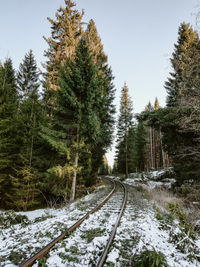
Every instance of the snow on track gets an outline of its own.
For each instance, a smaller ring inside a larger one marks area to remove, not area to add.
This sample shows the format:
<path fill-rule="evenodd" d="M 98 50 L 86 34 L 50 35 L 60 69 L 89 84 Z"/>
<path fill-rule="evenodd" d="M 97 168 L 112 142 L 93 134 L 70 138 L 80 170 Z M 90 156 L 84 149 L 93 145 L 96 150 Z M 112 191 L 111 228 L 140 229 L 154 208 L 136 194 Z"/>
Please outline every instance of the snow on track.
<path fill-rule="evenodd" d="M 160 225 L 158 221 L 155 217 L 155 211 L 151 203 L 141 195 L 141 193 L 130 187 L 128 187 L 129 190 L 128 199 L 125 211 L 118 228 L 116 234 L 113 244 L 108 255 L 107 260 L 104 266 L 113 266 L 117 267 L 126 266 L 132 266 L 134 255 L 144 250 L 144 248 L 150 250 L 154 249 L 163 253 L 165 256 L 169 267 L 196 267 L 200 266 L 199 262 L 196 261 L 190 262 L 186 254 L 182 253 L 176 249 L 175 245 L 169 241 L 169 233 L 160 228 Z M 199 242 L 196 242 L 197 247 Z"/>
<path fill-rule="evenodd" d="M 84 215 L 102 201 L 105 197 L 111 190 L 112 187 L 109 182 L 106 187 L 102 187 L 99 191 L 89 195 L 79 200 L 67 207 L 60 209 L 51 209 L 39 210 L 31 212 L 20 212 L 16 214 L 20 214 L 27 215 L 30 221 L 27 225 L 20 224 L 12 225 L 7 228 L 0 226 L 0 267 L 9 266 L 17 266 L 12 264 L 14 261 L 17 265 L 20 261 L 20 263 L 35 253 L 40 249 L 46 245 L 55 238 L 72 225 Z"/>
<path fill-rule="evenodd" d="M 86 266 L 92 266 L 97 264 L 99 258 L 102 253 L 112 231 L 113 227 L 116 222 L 121 206 L 123 199 L 123 189 L 118 184 L 116 191 L 113 195 L 103 207 L 98 211 L 90 215 L 88 219 L 83 222 L 83 224 L 67 238 L 63 240 L 54 247 L 50 252 L 46 262 L 47 266 L 57 266 L 61 267 L 68 266 L 75 266 L 79 267 Z M 32 266 L 38 266 L 36 262 L 36 264 Z"/>

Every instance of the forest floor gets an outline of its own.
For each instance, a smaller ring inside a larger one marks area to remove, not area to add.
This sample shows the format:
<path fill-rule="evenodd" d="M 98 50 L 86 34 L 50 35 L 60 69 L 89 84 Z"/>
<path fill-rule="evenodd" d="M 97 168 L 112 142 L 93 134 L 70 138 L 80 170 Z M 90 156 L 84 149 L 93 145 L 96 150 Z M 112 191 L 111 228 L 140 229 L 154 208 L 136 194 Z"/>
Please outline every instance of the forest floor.
<path fill-rule="evenodd" d="M 187 221 L 187 216 L 186 212 L 182 207 L 181 200 L 171 195 L 162 187 L 170 187 L 173 182 L 172 178 L 163 178 L 169 180 L 158 181 L 157 177 L 162 175 L 162 172 L 153 172 L 146 175 L 144 174 L 140 175 L 132 174 L 128 179 L 124 181 L 128 186 L 128 201 L 113 243 L 106 261 L 105 266 L 142 266 L 138 264 L 147 257 L 160 261 L 160 266 L 181 267 L 200 266 L 200 236 L 193 223 Z M 91 209 L 105 197 L 111 189 L 111 185 L 102 186 L 98 187 L 96 191 L 67 206 L 59 208 L 43 209 L 26 212 L 0 211 L 0 266 L 7 266 L 12 267 L 16 266 L 60 234 Z M 88 219 L 75 231 L 66 238 L 57 244 L 49 253 L 47 257 L 34 264 L 34 266 L 75 266 L 79 267 L 86 266 L 94 266 L 106 243 L 116 219 L 118 211 L 115 207 L 117 199 L 120 201 L 120 196 L 116 196 L 96 213 L 90 215 Z M 200 218 L 195 218 L 197 225 Z"/>

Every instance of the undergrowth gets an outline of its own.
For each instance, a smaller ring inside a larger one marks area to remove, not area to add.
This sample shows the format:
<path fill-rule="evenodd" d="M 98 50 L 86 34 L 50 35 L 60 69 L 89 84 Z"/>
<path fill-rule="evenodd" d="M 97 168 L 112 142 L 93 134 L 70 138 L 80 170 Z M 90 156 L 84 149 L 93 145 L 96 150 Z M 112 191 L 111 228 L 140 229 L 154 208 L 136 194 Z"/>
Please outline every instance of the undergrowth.
<path fill-rule="evenodd" d="M 140 253 L 141 254 L 136 255 L 135 254 L 133 258 L 132 265 L 130 266 L 139 267 L 166 267 L 168 266 L 165 258 L 164 254 L 155 250 L 149 250 L 145 249 L 145 250 Z"/>
<path fill-rule="evenodd" d="M 198 249 L 195 243 L 196 238 L 197 236 L 194 230 L 194 227 L 190 224 L 189 219 L 181 206 L 177 203 L 168 203 L 168 211 L 166 212 L 157 209 L 156 218 L 160 223 L 160 228 L 164 230 L 168 230 L 169 232 L 169 242 L 173 243 L 176 247 L 176 249 L 180 251 L 181 253 L 186 254 L 189 259 L 190 260 L 194 259 L 198 260 L 197 256 L 196 256 L 198 253 Z"/>
<path fill-rule="evenodd" d="M 23 215 L 17 214 L 12 210 L 8 210 L 8 211 L 3 212 L 5 213 L 0 213 L 0 225 L 4 227 L 4 228 L 8 228 L 12 225 L 19 224 L 28 225 L 30 222 L 27 216 Z"/>

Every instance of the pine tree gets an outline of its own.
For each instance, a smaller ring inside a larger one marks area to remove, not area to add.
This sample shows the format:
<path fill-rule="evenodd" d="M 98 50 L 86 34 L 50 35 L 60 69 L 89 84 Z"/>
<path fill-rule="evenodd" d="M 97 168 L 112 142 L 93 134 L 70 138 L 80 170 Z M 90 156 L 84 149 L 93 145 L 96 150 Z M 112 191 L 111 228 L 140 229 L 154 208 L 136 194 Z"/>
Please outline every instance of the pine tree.
<path fill-rule="evenodd" d="M 137 169 L 137 156 L 136 139 L 136 131 L 135 126 L 133 126 L 129 129 L 128 136 L 128 150 L 127 154 L 128 162 L 128 169 L 130 173 L 135 172 Z"/>
<path fill-rule="evenodd" d="M 98 169 L 101 164 L 103 155 L 104 155 L 111 144 L 112 140 L 112 136 L 114 124 L 114 118 L 115 108 L 113 104 L 115 90 L 112 81 L 113 81 L 113 77 L 111 69 L 108 65 L 107 61 L 107 57 L 103 50 L 103 45 L 93 20 L 90 20 L 84 35 L 91 55 L 93 63 L 98 67 L 98 74 L 102 79 L 102 85 L 99 89 L 101 96 L 101 108 L 99 111 L 99 115 L 101 126 L 101 131 L 99 140 L 96 142 L 96 146 L 93 146 L 91 153 L 92 156 L 91 161 L 92 167 L 91 172 L 84 176 L 88 177 L 86 185 L 91 185 L 95 180 L 91 177 L 95 177 Z"/>
<path fill-rule="evenodd" d="M 136 154 L 137 170 L 140 171 L 144 171 L 146 166 L 146 141 L 147 135 L 146 137 L 146 132 L 144 124 L 142 121 L 139 121 L 139 122 L 136 129 L 136 138 L 135 136 L 136 142 L 136 146 L 135 144 L 136 150 Z"/>
<path fill-rule="evenodd" d="M 17 85 L 19 90 L 21 94 L 22 99 L 24 99 L 28 97 L 33 91 L 37 91 L 40 85 L 39 82 L 39 72 L 37 69 L 36 60 L 35 62 L 34 56 L 32 50 L 30 50 L 25 56 L 25 57 L 22 63 L 20 64 L 18 73 L 17 74 Z"/>
<path fill-rule="evenodd" d="M 64 166 L 70 165 L 73 167 L 71 193 L 70 199 L 74 201 L 77 178 L 77 174 L 80 169 L 80 158 L 82 153 L 87 150 L 91 150 L 93 146 L 98 141 L 100 134 L 100 124 L 99 113 L 101 106 L 101 97 L 99 87 L 101 87 L 102 79 L 98 77 L 98 69 L 92 61 L 88 48 L 84 39 L 82 39 L 77 47 L 75 59 L 72 61 L 67 61 L 65 65 L 61 68 L 59 81 L 60 89 L 56 91 L 55 113 L 53 118 L 54 132 L 53 140 L 51 136 L 47 137 L 53 146 L 58 148 L 58 150 L 63 147 L 63 144 L 66 144 L 65 150 L 65 154 L 69 153 L 70 162 L 66 161 L 67 155 L 65 158 Z M 54 137 L 56 133 L 57 138 Z M 62 141 L 62 147 L 60 144 Z"/>
<path fill-rule="evenodd" d="M 182 23 L 179 28 L 178 35 L 178 40 L 176 45 L 175 43 L 175 49 L 171 59 L 172 69 L 173 67 L 173 71 L 174 72 L 170 73 L 171 76 L 165 84 L 165 88 L 166 88 L 168 94 L 167 99 L 167 106 L 171 107 L 176 106 L 177 102 L 177 97 L 183 94 L 184 94 L 184 90 L 183 77 L 186 70 L 191 60 L 191 51 L 198 43 L 198 36 L 197 32 L 193 30 L 191 26 L 188 24 Z"/>
<path fill-rule="evenodd" d="M 160 109 L 160 105 L 157 97 L 156 97 L 154 105 L 154 110 L 156 110 Z"/>
<path fill-rule="evenodd" d="M 80 12 L 73 8 L 76 6 L 74 2 L 70 0 L 65 0 L 65 7 L 61 7 L 57 10 L 56 15 L 56 20 L 49 18 L 48 19 L 51 24 L 51 37 L 45 39 L 49 46 L 48 50 L 45 51 L 45 55 L 48 59 L 46 66 L 47 74 L 45 84 L 46 88 L 50 90 L 49 94 L 53 90 L 58 89 L 58 75 L 60 66 L 64 65 L 67 59 L 72 59 L 75 55 L 76 47 L 80 39 L 83 34 L 82 23 L 83 25 L 82 19 L 84 12 Z"/>
<path fill-rule="evenodd" d="M 200 65 L 199 63 L 200 57 L 200 41 L 198 41 L 198 45 L 191 48 L 190 53 L 190 61 L 187 67 L 183 73 L 183 93 L 179 96 L 178 101 L 178 105 L 177 110 L 178 116 L 177 125 L 178 131 L 182 138 L 182 143 L 178 147 L 174 161 L 176 165 L 175 169 L 179 178 L 179 183 L 182 183 L 182 180 L 192 178 L 197 181 L 200 181 L 199 177 L 200 173 L 200 167 L 199 165 L 200 157 L 199 153 L 200 149 L 200 91 L 200 73 L 199 69 Z M 182 162 L 184 161 L 184 167 Z"/>
<path fill-rule="evenodd" d="M 98 33 L 94 20 L 90 19 L 89 23 L 85 32 L 85 37 L 89 47 L 90 52 L 92 56 L 94 62 L 98 67 L 100 71 L 101 72 L 105 71 L 105 70 L 107 66 L 107 57 L 104 52 L 103 49 L 103 44 L 102 44 L 100 36 L 99 37 Z"/>
<path fill-rule="evenodd" d="M 118 120 L 118 124 L 117 129 L 118 127 L 117 136 L 117 144 L 118 142 L 117 149 L 117 159 L 119 165 L 120 163 L 120 158 L 124 158 L 125 160 L 125 173 L 127 178 L 128 176 L 128 133 L 133 124 L 133 110 L 132 103 L 128 94 L 128 88 L 125 82 L 123 89 L 122 87 L 122 89 L 120 107 L 120 112 Z"/>
<path fill-rule="evenodd" d="M 12 186 L 11 188 L 12 180 L 12 176 L 16 176 L 16 167 L 19 163 L 20 159 L 19 156 L 21 141 L 21 136 L 17 134 L 19 130 L 18 123 L 18 113 L 19 99 L 16 84 L 15 73 L 13 68 L 11 59 L 7 59 L 0 69 L 0 141 L 1 139 L 0 146 L 0 196 L 1 194 L 0 202 L 0 206 L 6 207 L 10 207 L 9 198 L 12 193 Z"/>
<path fill-rule="evenodd" d="M 17 75 L 17 86 L 21 96 L 21 99 L 19 107 L 17 124 L 20 129 L 18 133 L 21 141 L 19 154 L 18 157 L 20 159 L 20 163 L 15 167 L 16 172 L 15 175 L 12 175 L 12 191 L 14 194 L 10 196 L 10 203 L 14 203 L 15 206 L 20 209 L 26 210 L 29 208 L 33 208 L 39 201 L 35 199 L 39 196 L 36 187 L 37 183 L 39 180 L 39 174 L 38 165 L 36 162 L 42 160 L 40 155 L 41 149 L 41 143 L 39 140 L 42 138 L 39 135 L 40 123 L 44 121 L 45 119 L 43 114 L 41 101 L 39 99 L 39 73 L 37 70 L 37 66 L 31 49 L 28 54 L 26 54 L 24 59 L 20 66 L 19 71 Z"/>

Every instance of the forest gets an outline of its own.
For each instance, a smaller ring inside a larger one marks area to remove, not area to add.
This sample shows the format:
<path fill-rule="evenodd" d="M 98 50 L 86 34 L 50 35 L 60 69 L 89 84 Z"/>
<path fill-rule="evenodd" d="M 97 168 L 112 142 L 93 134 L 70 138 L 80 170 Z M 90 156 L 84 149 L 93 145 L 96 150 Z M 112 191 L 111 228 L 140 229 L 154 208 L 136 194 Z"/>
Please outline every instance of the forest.
<path fill-rule="evenodd" d="M 31 49 L 24 56 L 18 70 L 13 69 L 12 59 L 8 58 L 0 64 L 0 209 L 28 210 L 45 206 L 51 203 L 73 201 L 78 193 L 95 185 L 99 174 L 125 174 L 126 178 L 131 173 L 173 167 L 177 188 L 181 189 L 182 185 L 189 181 L 193 186 L 198 187 L 200 182 L 200 44 L 198 32 L 188 24 L 183 22 L 179 27 L 178 36 L 171 59 L 172 70 L 164 86 L 167 93 L 166 107 L 160 107 L 157 97 L 154 104 L 148 103 L 141 114 L 134 114 L 134 105 L 129 95 L 129 86 L 125 83 L 122 89 L 118 121 L 115 121 L 116 108 L 114 104 L 115 93 L 114 78 L 98 32 L 95 23 L 92 19 L 87 23 L 83 20 L 84 12 L 77 10 L 74 2 L 70 0 L 65 0 L 65 6 L 59 8 L 56 12 L 55 19 L 48 18 L 51 29 L 51 37 L 44 37 L 49 47 L 44 53 L 47 61 L 43 64 L 44 72 L 39 71 L 34 55 Z M 117 129 L 117 141 L 115 161 L 112 171 L 108 165 L 105 154 L 113 143 L 115 124 Z"/>

